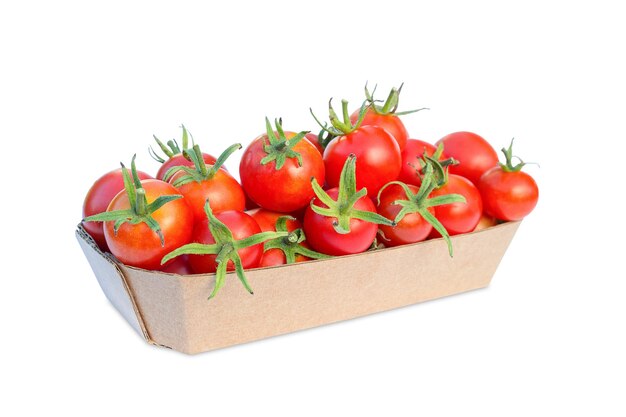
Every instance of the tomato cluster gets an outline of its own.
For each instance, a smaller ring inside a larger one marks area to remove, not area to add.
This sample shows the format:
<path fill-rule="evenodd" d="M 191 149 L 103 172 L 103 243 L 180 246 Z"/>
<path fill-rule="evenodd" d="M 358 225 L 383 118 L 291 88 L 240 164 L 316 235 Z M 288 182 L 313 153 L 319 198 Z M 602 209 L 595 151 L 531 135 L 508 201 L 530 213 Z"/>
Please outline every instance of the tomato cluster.
<path fill-rule="evenodd" d="M 449 236 L 482 229 L 504 221 L 519 220 L 532 211 L 538 200 L 538 188 L 532 177 L 521 171 L 523 160 L 513 166 L 512 144 L 504 151 L 505 163 L 499 163 L 496 152 L 485 139 L 471 132 L 454 132 L 433 143 L 411 139 L 400 117 L 415 111 L 397 112 L 400 89 L 392 89 L 385 102 L 375 99 L 366 86 L 364 103 L 355 111 L 349 113 L 347 101 L 343 100 L 341 119 L 329 101 L 329 122 L 323 123 L 313 115 L 321 129 L 319 133 L 285 131 L 279 118 L 272 125 L 266 117 L 264 131 L 244 149 L 239 168 L 241 183 L 223 167 L 229 156 L 243 147 L 239 144 L 231 145 L 218 157 L 202 152 L 183 125 L 182 147 L 174 140 L 165 143 L 154 137 L 165 158 L 151 150 L 152 156 L 162 164 L 154 178 L 136 169 L 134 156 L 129 170 L 124 166 L 98 178 L 87 194 L 83 208 L 83 226 L 102 250 L 111 252 L 120 262 L 134 267 L 180 274 L 216 272 L 216 284 L 210 296 L 214 295 L 224 283 L 227 270 L 234 270 L 246 289 L 252 292 L 243 270 L 357 253 L 386 246 L 410 244 L 430 238 L 444 237 L 452 254 Z"/>

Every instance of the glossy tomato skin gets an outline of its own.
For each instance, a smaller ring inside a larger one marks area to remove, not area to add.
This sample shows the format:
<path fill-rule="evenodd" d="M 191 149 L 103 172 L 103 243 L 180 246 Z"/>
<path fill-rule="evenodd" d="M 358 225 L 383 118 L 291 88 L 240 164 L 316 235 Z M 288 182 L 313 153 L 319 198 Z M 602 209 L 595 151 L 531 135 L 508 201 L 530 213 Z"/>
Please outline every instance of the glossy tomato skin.
<path fill-rule="evenodd" d="M 220 168 L 213 178 L 199 182 L 193 181 L 183 185 L 176 187 L 184 197 L 192 210 L 196 221 L 201 221 L 206 218 L 206 214 L 204 210 L 205 203 L 208 197 L 213 212 L 216 213 L 230 210 L 241 211 L 245 210 L 246 199 L 242 188 L 238 182 L 227 172 Z M 183 171 L 179 171 L 168 181 L 173 184 L 176 180 L 185 175 Z"/>
<path fill-rule="evenodd" d="M 285 213 L 281 213 L 268 210 L 262 208 L 258 208 L 245 212 L 248 214 L 255 220 L 263 232 L 270 231 L 276 231 L 276 221 L 281 217 L 286 215 Z M 302 227 L 300 222 L 297 220 L 288 220 L 286 223 L 288 233 L 294 230 Z"/>
<path fill-rule="evenodd" d="M 124 264 L 150 270 L 157 270 L 161 268 L 161 260 L 165 255 L 183 245 L 189 243 L 193 229 L 193 213 L 184 198 L 180 198 L 164 205 L 153 213 L 152 216 L 160 226 L 164 239 L 164 246 L 162 246 L 158 235 L 144 223 L 133 225 L 127 222 L 122 225 L 116 235 L 113 230 L 114 222 L 104 222 L 104 232 L 106 241 L 112 253 Z M 148 205 L 158 197 L 164 195 L 181 195 L 178 191 L 168 183 L 154 179 L 140 181 L 146 193 Z M 112 199 L 107 211 L 128 209 L 130 207 L 128 197 L 125 191 L 121 191 Z"/>
<path fill-rule="evenodd" d="M 276 249 L 271 249 L 265 252 L 264 252 L 258 267 L 265 267 L 282 265 L 286 264 L 286 257 L 283 251 Z M 295 258 L 295 262 L 303 262 L 311 259 L 302 255 L 298 254 Z M 305 241 L 299 244 L 306 248 L 309 248 L 309 246 Z"/>
<path fill-rule="evenodd" d="M 305 135 L 305 139 L 309 141 L 310 143 L 314 145 L 321 155 L 323 155 L 324 151 L 324 149 L 319 142 L 319 139 L 317 134 L 313 133 L 308 133 Z"/>
<path fill-rule="evenodd" d="M 483 138 L 475 133 L 462 131 L 450 134 L 439 140 L 436 144 L 444 143 L 444 151 L 447 157 L 451 157 L 459 161 L 458 165 L 450 166 L 449 171 L 450 173 L 462 176 L 468 179 L 477 186 L 482 174 L 498 164 L 498 155 L 491 145 Z"/>
<path fill-rule="evenodd" d="M 246 212 L 252 217 L 253 217 L 263 232 L 270 231 L 276 231 L 276 222 L 278 218 L 285 215 L 284 213 L 274 212 L 260 208 Z M 273 266 L 286 264 L 286 258 L 284 252 L 278 249 L 271 249 L 264 252 L 260 262 L 259 267 Z M 300 221 L 296 220 L 288 220 L 286 223 L 287 231 L 290 232 L 302 227 Z M 310 258 L 300 255 L 296 255 L 296 262 L 300 262 L 308 260 Z M 306 241 L 301 243 L 301 245 L 307 248 L 309 247 Z"/>
<path fill-rule="evenodd" d="M 345 255 L 363 252 L 369 248 L 376 236 L 378 229 L 378 225 L 357 219 L 351 219 L 350 224 L 350 232 L 346 234 L 339 234 L 334 230 L 333 225 L 335 218 L 322 216 L 316 213 L 309 207 L 305 211 L 303 226 L 304 231 L 306 235 L 308 243 L 313 250 L 329 255 Z M 355 203 L 354 208 L 358 210 L 376 212 L 376 207 L 372 201 L 368 196 L 364 196 Z M 338 188 L 331 188 L 326 193 L 335 201 L 338 196 Z M 312 203 L 320 207 L 326 208 L 328 207 L 317 198 Z"/>
<path fill-rule="evenodd" d="M 324 160 L 326 168 L 326 179 L 328 187 L 333 188 L 338 186 L 342 170 L 346 160 L 350 154 L 354 154 L 356 158 L 356 178 L 357 190 L 365 187 L 370 197 L 375 199 L 381 187 L 389 182 L 396 180 L 400 172 L 402 161 L 400 149 L 397 143 L 387 131 L 377 126 L 364 126 L 346 135 L 335 138 L 328 144 L 324 153 Z"/>
<path fill-rule="evenodd" d="M 470 232 L 475 229 L 481 217 L 483 210 L 482 200 L 479 191 L 473 183 L 464 177 L 452 174 L 449 174 L 447 183 L 442 187 L 433 191 L 430 197 L 449 194 L 459 194 L 466 198 L 466 203 L 459 202 L 435 207 L 435 216 L 442 224 L 446 229 L 450 236 Z M 442 237 L 434 228 L 430 233 L 430 237 Z"/>
<path fill-rule="evenodd" d="M 521 171 L 515 172 L 506 172 L 500 166 L 496 166 L 482 175 L 478 185 L 483 200 L 485 212 L 490 215 L 498 219 L 508 221 L 513 221 L 520 220 L 530 213 L 535 207 L 537 203 L 539 194 L 538 187 L 534 179 L 526 173 Z"/>
<path fill-rule="evenodd" d="M 432 229 L 432 225 L 425 220 L 419 213 L 411 213 L 404 216 L 400 222 L 394 227 L 383 225 L 378 225 L 384 236 L 381 241 L 386 246 L 390 247 L 413 243 L 425 240 L 429 235 Z M 393 221 L 403 207 L 399 205 L 394 204 L 395 201 L 407 199 L 406 194 L 402 187 L 396 184 L 392 184 L 383 190 L 380 196 L 380 201 L 377 207 L 378 213 Z M 419 190 L 418 186 L 408 185 L 409 189 L 416 195 Z M 434 215 L 434 208 L 427 208 Z"/>
<path fill-rule="evenodd" d="M 483 212 L 483 213 L 477 225 L 474 230 L 474 231 L 478 231 L 483 230 L 496 225 L 497 224 L 497 220 L 493 217 L 489 215 L 488 215 Z"/>
<path fill-rule="evenodd" d="M 231 232 L 235 240 L 239 240 L 261 232 L 260 227 L 252 217 L 245 213 L 240 211 L 226 211 L 215 214 L 216 218 L 226 225 Z M 211 273 L 216 271 L 217 265 L 215 261 L 216 255 L 188 255 L 190 264 L 194 273 Z M 258 267 L 263 253 L 263 243 L 238 250 L 244 269 Z M 196 243 L 207 244 L 214 244 L 215 240 L 208 226 L 208 220 L 205 215 L 205 219 L 196 223 L 193 229 L 193 234 L 192 241 Z M 234 265 L 232 261 L 228 261 L 227 270 L 234 270 Z"/>
<path fill-rule="evenodd" d="M 419 186 L 421 183 L 421 179 L 419 175 L 421 171 L 419 159 L 423 157 L 424 153 L 428 156 L 432 156 L 436 151 L 436 147 L 429 143 L 421 140 L 413 139 L 409 139 L 402 153 L 402 167 L 399 175 L 398 180 L 405 183 Z M 444 155 L 439 159 L 447 159 Z"/>
<path fill-rule="evenodd" d="M 105 212 L 111 201 L 118 193 L 124 189 L 123 177 L 121 168 L 109 172 L 97 179 L 86 195 L 83 206 L 83 218 L 100 213 Z M 101 250 L 108 251 L 108 247 L 104 235 L 103 222 L 84 222 L 83 226 L 88 233 L 93 237 Z M 149 179 L 153 177 L 141 171 L 136 171 L 140 180 Z"/>
<path fill-rule="evenodd" d="M 193 274 L 193 270 L 192 270 L 188 260 L 188 255 L 182 255 L 175 258 L 170 261 L 160 269 L 163 273 L 164 272 L 181 275 L 186 275 Z"/>
<path fill-rule="evenodd" d="M 157 170 L 156 178 L 162 180 L 169 169 L 173 167 L 178 166 L 194 167 L 194 163 L 186 158 L 181 154 L 176 154 L 162 164 L 158 171 Z M 202 153 L 205 163 L 209 165 L 213 165 L 217 159 L 210 154 Z"/>
<path fill-rule="evenodd" d="M 376 113 L 375 111 L 369 108 L 366 113 L 361 126 L 377 126 L 385 129 L 389 133 L 390 133 L 397 143 L 401 151 L 405 148 L 409 135 L 405 126 L 399 117 L 394 114 L 387 114 L 385 115 Z M 360 110 L 356 110 L 349 118 L 354 125 L 358 119 Z"/>
<path fill-rule="evenodd" d="M 265 145 L 270 143 L 266 135 L 260 135 L 244 151 L 240 165 L 240 176 L 243 188 L 248 196 L 258 205 L 269 210 L 285 213 L 293 212 L 306 206 L 315 195 L 311 185 L 311 178 L 315 177 L 321 185 L 325 180 L 325 169 L 323 159 L 317 148 L 306 139 L 299 141 L 292 149 L 302 156 L 303 163 L 300 167 L 296 158 L 287 158 L 283 167 L 277 171 L 275 161 L 270 161 L 264 165 L 260 162 L 267 154 L 264 149 Z M 294 132 L 284 132 L 287 139 L 296 135 Z"/>

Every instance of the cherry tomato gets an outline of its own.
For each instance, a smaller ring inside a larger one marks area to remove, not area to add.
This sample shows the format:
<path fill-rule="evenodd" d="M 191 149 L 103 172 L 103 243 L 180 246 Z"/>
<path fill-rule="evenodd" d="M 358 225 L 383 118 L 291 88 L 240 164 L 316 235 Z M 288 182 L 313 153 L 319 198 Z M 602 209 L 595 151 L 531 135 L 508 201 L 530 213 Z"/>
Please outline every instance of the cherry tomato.
<path fill-rule="evenodd" d="M 283 213 L 275 212 L 261 208 L 257 208 L 246 212 L 248 214 L 255 220 L 263 232 L 270 231 L 276 231 L 276 222 L 278 218 L 286 215 Z M 294 230 L 302 227 L 300 222 L 297 220 L 288 220 L 286 224 L 288 233 Z"/>
<path fill-rule="evenodd" d="M 276 231 L 276 222 L 278 218 L 286 215 L 283 213 L 274 212 L 260 208 L 246 212 L 254 218 L 263 232 L 272 231 Z M 259 267 L 282 265 L 286 263 L 286 258 L 284 252 L 279 249 L 271 249 L 264 252 L 260 262 Z M 302 227 L 301 223 L 297 220 L 288 220 L 286 224 L 288 233 Z M 311 259 L 299 254 L 296 257 L 296 262 L 301 262 Z M 309 246 L 305 241 L 299 244 L 309 249 Z"/>
<path fill-rule="evenodd" d="M 194 167 L 194 163 L 183 156 L 184 155 L 180 153 L 173 156 L 163 163 L 157 172 L 156 178 L 162 180 L 169 169 L 176 166 L 181 166 Z M 212 165 L 216 162 L 216 158 L 210 154 L 202 153 L 203 158 L 206 164 Z M 226 169 L 225 166 L 221 168 Z"/>
<path fill-rule="evenodd" d="M 432 197 L 449 194 L 459 194 L 467 199 L 465 204 L 459 202 L 435 207 L 435 216 L 442 224 L 451 236 L 454 235 L 473 231 L 477 225 L 481 217 L 483 207 L 480 193 L 476 187 L 467 178 L 452 174 L 449 174 L 447 183 L 443 186 L 435 190 L 431 194 Z M 430 237 L 440 237 L 439 233 L 434 229 L 430 232 Z"/>
<path fill-rule="evenodd" d="M 317 148 L 306 139 L 302 139 L 291 148 L 294 152 L 300 154 L 302 159 L 301 167 L 296 157 L 287 157 L 282 166 L 277 168 L 275 159 L 264 164 L 260 162 L 268 155 L 264 147 L 271 145 L 267 134 L 263 134 L 254 139 L 245 150 L 240 163 L 240 177 L 243 188 L 248 196 L 258 205 L 269 210 L 285 213 L 293 212 L 306 206 L 315 195 L 311 186 L 310 180 L 313 176 L 322 184 L 325 179 L 325 171 L 322 157 Z M 295 136 L 295 132 L 284 132 L 284 139 L 279 137 L 277 132 L 273 133 L 283 142 Z"/>
<path fill-rule="evenodd" d="M 399 145 L 389 133 L 381 127 L 373 126 L 363 126 L 347 134 L 334 138 L 327 146 L 324 155 L 324 160 L 326 168 L 326 178 L 328 187 L 338 187 L 343 165 L 350 154 L 354 154 L 356 158 L 356 178 L 357 190 L 366 187 L 369 196 L 375 197 L 382 186 L 397 179 L 401 169 L 402 160 Z"/>
<path fill-rule="evenodd" d="M 498 164 L 498 155 L 492 146 L 482 137 L 474 133 L 461 131 L 452 133 L 439 140 L 436 144 L 444 143 L 444 151 L 446 155 L 459 161 L 458 165 L 450 166 L 449 171 L 452 174 L 460 175 L 468 179 L 477 186 L 482 174 Z"/>
<path fill-rule="evenodd" d="M 161 268 L 161 260 L 166 254 L 183 245 L 189 243 L 193 227 L 193 214 L 183 197 L 165 204 L 154 212 L 152 216 L 159 225 L 163 236 L 163 246 L 158 235 L 145 223 L 132 224 L 128 222 L 122 224 L 114 234 L 114 222 L 110 221 L 104 222 L 104 232 L 106 241 L 113 255 L 124 264 L 150 270 L 157 270 Z M 179 191 L 169 184 L 160 180 L 148 179 L 140 182 L 145 191 L 148 205 L 160 196 L 180 195 Z M 121 191 L 112 199 L 107 211 L 124 210 L 131 208 L 126 191 Z"/>
<path fill-rule="evenodd" d="M 402 167 L 399 175 L 398 180 L 405 183 L 419 186 L 421 182 L 420 174 L 423 172 L 419 161 L 424 155 L 431 156 L 436 152 L 436 147 L 429 143 L 421 140 L 409 139 L 402 153 Z M 440 159 L 445 159 L 445 156 L 442 155 Z"/>
<path fill-rule="evenodd" d="M 405 126 L 398 116 L 392 113 L 386 114 L 378 114 L 370 107 L 366 112 L 361 126 L 377 126 L 385 129 L 389 133 L 390 133 L 397 143 L 401 151 L 405 148 L 409 135 Z M 360 110 L 356 110 L 350 117 L 352 124 L 356 123 L 359 117 Z"/>
<path fill-rule="evenodd" d="M 538 201 L 538 187 L 534 179 L 526 173 L 521 171 L 511 172 L 507 172 L 500 166 L 496 166 L 484 173 L 480 179 L 478 186 L 483 200 L 485 212 L 490 215 L 498 219 L 508 221 L 513 221 L 520 220 L 530 213 L 535 207 Z"/>
<path fill-rule="evenodd" d="M 261 229 L 254 219 L 246 213 L 238 211 L 225 211 L 220 213 L 216 213 L 215 217 L 224 224 L 231 232 L 235 240 L 240 240 L 261 232 Z M 190 264 L 192 269 L 195 273 L 211 273 L 216 271 L 217 265 L 215 261 L 216 255 L 188 255 Z M 237 252 L 241 259 L 244 268 L 253 268 L 258 266 L 263 253 L 263 243 L 237 250 Z M 196 222 L 193 232 L 192 241 L 196 243 L 207 244 L 214 244 L 216 242 L 208 226 L 208 220 L 206 216 L 203 220 Z M 227 267 L 228 270 L 234 270 L 234 264 L 229 259 Z"/>
<path fill-rule="evenodd" d="M 283 251 L 279 249 L 270 249 L 264 252 L 261 260 L 258 267 L 265 267 L 282 265 L 286 264 L 286 257 Z M 296 262 L 303 262 L 311 259 L 298 253 L 295 258 Z M 300 245 L 306 248 L 310 248 L 310 246 L 305 242 L 300 243 Z"/>
<path fill-rule="evenodd" d="M 192 270 L 188 260 L 188 255 L 182 255 L 175 258 L 162 267 L 160 271 L 164 272 L 181 275 L 188 275 L 193 274 L 193 270 Z"/>
<path fill-rule="evenodd" d="M 118 193 L 124 189 L 123 177 L 121 168 L 108 172 L 97 180 L 95 182 L 89 190 L 85 198 L 83 206 L 83 218 L 106 211 L 111 201 Z M 101 250 L 107 251 L 108 249 L 104 235 L 103 222 L 84 222 L 83 227 L 95 241 Z M 140 180 L 149 179 L 153 177 L 141 171 L 136 171 Z"/>
<path fill-rule="evenodd" d="M 307 140 L 317 148 L 321 155 L 323 155 L 324 151 L 324 149 L 320 143 L 319 144 L 319 139 L 317 134 L 310 132 L 305 135 L 305 139 Z"/>
<path fill-rule="evenodd" d="M 330 255 L 343 255 L 363 252 L 369 248 L 376 236 L 378 229 L 378 225 L 354 218 L 350 219 L 350 232 L 346 234 L 337 233 L 333 226 L 333 222 L 337 220 L 332 217 L 328 217 L 315 213 L 309 206 L 305 212 L 303 225 L 307 240 L 312 249 L 319 252 Z M 363 196 L 355 202 L 354 209 L 376 213 L 376 208 L 371 199 L 367 196 Z M 337 200 L 338 194 L 338 188 L 332 188 L 326 192 L 332 199 Z M 329 207 L 316 197 L 312 204 L 324 208 Z M 357 171 L 358 169 L 358 157 L 357 159 Z"/>
<path fill-rule="evenodd" d="M 406 214 L 395 226 L 378 225 L 384 236 L 380 241 L 386 246 L 395 246 L 418 242 L 426 239 L 433 228 L 431 224 L 424 219 L 418 212 Z M 394 220 L 403 207 L 394 203 L 396 200 L 407 200 L 406 194 L 402 187 L 396 184 L 391 184 L 383 190 L 379 197 L 380 201 L 377 207 L 379 214 L 391 220 Z M 420 188 L 411 184 L 407 186 L 413 193 L 417 194 Z M 435 212 L 433 207 L 429 207 L 428 210 L 434 216 Z"/>
<path fill-rule="evenodd" d="M 220 167 L 212 178 L 203 180 L 199 182 L 192 181 L 177 187 L 193 211 L 196 221 L 200 221 L 206 218 L 204 207 L 205 202 L 209 197 L 214 213 L 231 210 L 240 211 L 244 211 L 246 202 L 244 193 L 242 188 L 236 180 L 226 171 Z M 185 172 L 179 171 L 170 178 L 169 182 L 173 184 L 180 178 L 185 175 Z"/>
<path fill-rule="evenodd" d="M 496 225 L 497 224 L 497 220 L 495 218 L 483 213 L 477 225 L 474 230 L 474 231 L 478 231 L 483 230 Z"/>

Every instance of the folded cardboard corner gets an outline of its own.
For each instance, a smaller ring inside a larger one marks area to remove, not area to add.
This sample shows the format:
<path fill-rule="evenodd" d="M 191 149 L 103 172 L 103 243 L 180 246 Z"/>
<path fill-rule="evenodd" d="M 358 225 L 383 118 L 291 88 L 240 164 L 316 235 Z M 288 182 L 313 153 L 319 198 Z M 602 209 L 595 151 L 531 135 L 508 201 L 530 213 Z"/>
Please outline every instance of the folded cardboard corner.
<path fill-rule="evenodd" d="M 134 268 L 119 263 L 109 254 L 102 253 L 80 225 L 77 237 L 105 295 L 134 329 L 150 343 L 190 354 L 216 349 L 401 307 L 424 301 L 485 287 L 489 284 L 520 222 L 508 222 L 477 232 L 452 237 L 455 258 L 450 258 L 444 240 L 436 239 L 409 245 L 370 251 L 366 253 L 268 268 L 251 269 L 245 273 L 254 291 L 254 296 L 247 293 L 233 273 L 228 274 L 225 284 L 214 299 L 206 300 L 215 283 L 215 274 L 188 275 L 183 276 Z"/>

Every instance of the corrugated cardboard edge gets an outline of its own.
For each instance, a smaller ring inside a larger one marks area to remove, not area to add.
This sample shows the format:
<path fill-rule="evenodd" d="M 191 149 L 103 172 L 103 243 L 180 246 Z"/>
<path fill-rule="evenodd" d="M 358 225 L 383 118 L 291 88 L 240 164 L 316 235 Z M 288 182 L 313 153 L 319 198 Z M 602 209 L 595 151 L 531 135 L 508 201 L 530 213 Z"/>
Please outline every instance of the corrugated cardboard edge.
<path fill-rule="evenodd" d="M 111 303 L 138 334 L 144 338 L 147 342 L 156 345 L 160 345 L 152 340 L 146 326 L 132 292 L 125 276 L 117 263 L 110 254 L 102 252 L 94 241 L 80 224 L 76 231 L 76 237 L 93 271 L 102 290 L 107 298 Z"/>

